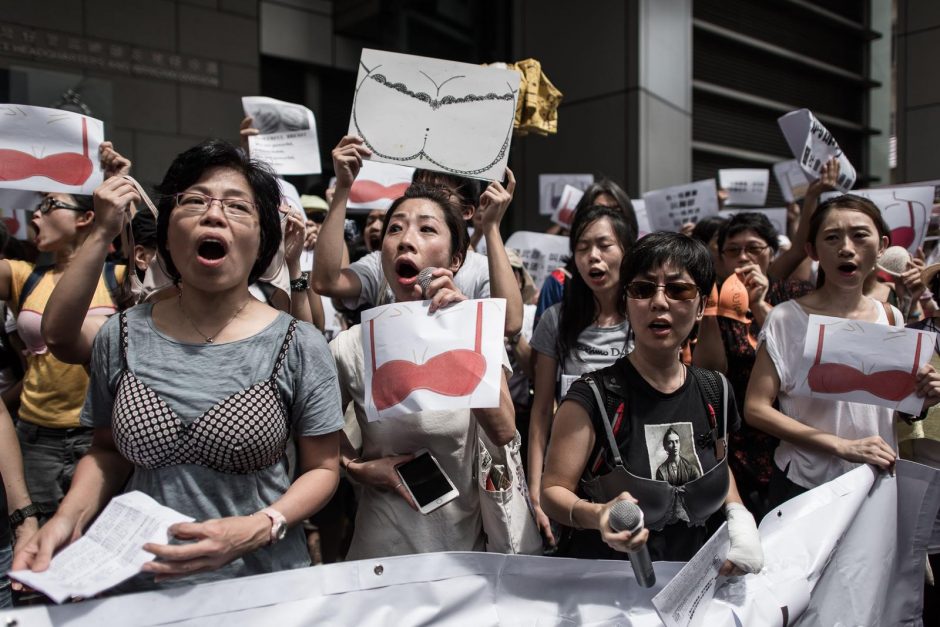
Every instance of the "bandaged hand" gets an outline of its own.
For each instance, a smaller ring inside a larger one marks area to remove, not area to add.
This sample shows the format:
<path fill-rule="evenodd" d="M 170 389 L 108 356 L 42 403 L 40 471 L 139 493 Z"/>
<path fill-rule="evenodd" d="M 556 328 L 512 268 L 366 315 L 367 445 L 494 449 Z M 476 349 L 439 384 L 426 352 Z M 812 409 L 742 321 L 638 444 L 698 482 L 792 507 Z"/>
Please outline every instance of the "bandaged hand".
<path fill-rule="evenodd" d="M 757 573 L 763 568 L 763 553 L 756 523 L 752 514 L 741 503 L 728 503 L 725 507 L 726 516 L 730 541 L 730 549 L 727 555 L 727 560 L 731 562 L 741 570 L 747 573 Z"/>

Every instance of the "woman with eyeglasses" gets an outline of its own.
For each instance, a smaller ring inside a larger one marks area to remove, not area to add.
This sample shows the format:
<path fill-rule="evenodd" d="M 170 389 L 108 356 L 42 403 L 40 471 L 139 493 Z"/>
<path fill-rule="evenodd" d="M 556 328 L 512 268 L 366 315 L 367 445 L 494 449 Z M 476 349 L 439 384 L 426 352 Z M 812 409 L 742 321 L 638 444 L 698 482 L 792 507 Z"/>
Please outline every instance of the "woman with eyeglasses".
<path fill-rule="evenodd" d="M 623 260 L 618 297 L 630 321 L 636 348 L 610 366 L 585 375 L 573 384 L 555 416 L 542 483 L 542 505 L 551 518 L 582 532 L 574 534 L 569 556 L 618 559 L 646 544 L 652 560 L 687 561 L 707 541 L 706 519 L 723 507 L 728 520 L 731 547 L 721 573 L 759 572 L 763 559 L 754 517 L 742 506 L 728 463 L 727 436 L 740 422 L 732 392 L 721 374 L 683 365 L 678 351 L 702 316 L 715 276 L 708 249 L 700 242 L 681 234 L 660 232 L 643 237 Z M 610 508 L 621 499 L 637 503 L 644 513 L 645 529 L 637 533 L 611 531 L 609 520 Z"/>
<path fill-rule="evenodd" d="M 94 228 L 95 214 L 91 196 L 47 192 L 33 215 L 31 225 L 36 233 L 36 248 L 52 257 L 51 265 L 36 265 L 16 260 L 0 260 L 0 300 L 6 301 L 16 313 L 18 334 L 25 344 L 27 367 L 24 375 L 17 431 L 22 451 L 26 478 L 33 506 L 32 515 L 44 520 L 53 514 L 69 486 L 78 461 L 92 443 L 91 430 L 79 424 L 79 416 L 88 384 L 88 375 L 84 368 L 62 362 L 50 352 L 40 330 L 45 311 L 54 288 L 70 267 L 75 254 Z M 100 264 L 89 279 L 90 296 L 85 304 L 70 311 L 71 317 L 79 321 L 88 317 L 110 315 L 116 310 L 126 267 Z M 108 143 L 102 145 L 101 159 L 106 175 L 119 166 L 107 158 Z"/>
<path fill-rule="evenodd" d="M 743 212 L 734 215 L 718 232 L 717 239 L 719 262 L 724 265 L 727 277 L 716 285 L 717 306 L 708 309 L 702 320 L 693 356 L 693 364 L 722 372 L 728 377 L 738 402 L 738 412 L 743 414 L 743 402 L 756 354 L 757 338 L 768 313 L 780 303 L 805 295 L 813 288 L 805 281 L 779 279 L 769 276 L 769 267 L 779 247 L 778 233 L 765 215 L 757 212 Z M 772 456 L 778 440 L 746 424 L 731 436 L 731 462 L 741 495 L 749 509 L 760 517 L 767 511 L 766 496 L 772 469 Z M 735 305 L 735 297 L 740 298 L 740 306 Z"/>
<path fill-rule="evenodd" d="M 810 314 L 824 315 L 902 327 L 904 321 L 898 309 L 865 295 L 864 284 L 889 242 L 889 231 L 880 211 L 870 200 L 846 193 L 826 201 L 815 210 L 810 223 L 806 253 L 819 263 L 819 287 L 807 295 L 775 307 L 766 320 L 760 335 L 756 358 L 745 400 L 745 417 L 750 424 L 778 438 L 781 442 L 775 450 L 769 488 L 769 502 L 772 507 L 851 470 L 862 462 L 886 471 L 892 469 L 897 458 L 894 413 L 890 408 L 862 403 L 793 395 L 796 386 L 807 378 L 810 366 L 803 354 Z M 916 373 L 916 393 L 924 399 L 924 410 L 940 401 L 940 375 L 928 363 Z"/>
<path fill-rule="evenodd" d="M 338 482 L 339 430 L 343 425 L 335 367 L 322 335 L 309 323 L 300 322 L 251 296 L 249 285 L 268 267 L 281 242 L 279 185 L 270 170 L 225 141 L 209 140 L 177 156 L 159 186 L 157 248 L 168 273 L 178 286 L 176 297 L 139 305 L 108 319 L 94 340 L 88 398 L 82 411 L 82 424 L 94 430 L 94 444 L 79 464 L 70 489 L 55 516 L 29 541 L 16 549 L 14 568 L 45 569 L 53 553 L 77 538 L 112 497 L 122 491 L 140 490 L 164 505 L 196 519 L 170 528 L 175 544 L 154 544 L 143 547 L 156 556 L 125 589 L 140 589 L 258 574 L 309 565 L 309 556 L 300 523 L 327 503 Z M 291 439 L 297 448 L 297 463 L 290 475 L 285 447 Z"/>
<path fill-rule="evenodd" d="M 630 328 L 621 299 L 620 272 L 622 259 L 633 243 L 635 232 L 619 207 L 595 205 L 582 208 L 576 213 L 570 232 L 570 246 L 576 271 L 566 282 L 562 301 L 546 310 L 537 325 L 530 343 L 535 355 L 534 380 L 534 395 L 530 417 L 528 460 L 529 486 L 541 530 L 551 545 L 556 543 L 548 519 L 539 507 L 542 468 L 556 402 L 564 398 L 568 386 L 581 374 L 608 366 L 629 351 L 628 342 Z"/>

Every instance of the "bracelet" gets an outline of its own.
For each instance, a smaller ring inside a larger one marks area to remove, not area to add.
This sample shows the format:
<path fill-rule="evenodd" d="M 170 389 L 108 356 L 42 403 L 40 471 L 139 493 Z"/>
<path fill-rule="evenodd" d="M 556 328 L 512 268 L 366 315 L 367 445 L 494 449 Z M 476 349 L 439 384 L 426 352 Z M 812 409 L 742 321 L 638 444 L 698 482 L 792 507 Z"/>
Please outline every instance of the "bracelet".
<path fill-rule="evenodd" d="M 343 470 L 348 471 L 349 466 L 354 463 L 360 463 L 363 461 L 361 457 L 357 457 L 347 461 L 345 464 L 340 464 Z"/>
<path fill-rule="evenodd" d="M 584 501 L 589 500 L 585 498 L 580 498 L 573 502 L 569 510 L 569 527 L 578 530 L 584 529 L 576 523 L 573 516 L 575 508 L 578 503 Z"/>
<path fill-rule="evenodd" d="M 11 529 L 17 529 L 28 517 L 38 517 L 41 512 L 41 508 L 37 505 L 31 502 L 30 504 L 13 512 L 9 516 L 9 520 Z"/>
<path fill-rule="evenodd" d="M 291 292 L 301 292 L 306 291 L 309 287 L 309 272 L 305 271 L 301 273 L 300 277 L 289 282 L 289 287 Z"/>

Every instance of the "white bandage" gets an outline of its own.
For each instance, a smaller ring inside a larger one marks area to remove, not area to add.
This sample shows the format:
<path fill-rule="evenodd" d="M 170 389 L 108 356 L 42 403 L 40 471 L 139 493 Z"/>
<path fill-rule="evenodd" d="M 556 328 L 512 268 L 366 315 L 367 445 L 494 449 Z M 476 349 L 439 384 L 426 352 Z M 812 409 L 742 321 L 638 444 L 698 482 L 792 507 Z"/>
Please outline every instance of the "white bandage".
<path fill-rule="evenodd" d="M 725 508 L 730 544 L 730 548 L 726 558 L 738 567 L 748 573 L 757 573 L 763 568 L 763 552 L 758 531 L 754 517 L 741 503 L 728 503 Z"/>

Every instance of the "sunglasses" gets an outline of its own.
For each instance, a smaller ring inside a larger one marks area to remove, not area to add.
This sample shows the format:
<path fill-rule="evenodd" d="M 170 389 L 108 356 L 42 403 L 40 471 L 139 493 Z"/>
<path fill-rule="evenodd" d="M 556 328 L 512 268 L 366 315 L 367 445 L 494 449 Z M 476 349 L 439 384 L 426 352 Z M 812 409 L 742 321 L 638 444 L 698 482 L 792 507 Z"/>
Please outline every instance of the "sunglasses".
<path fill-rule="evenodd" d="M 658 284 L 652 281 L 640 280 L 630 282 L 626 287 L 626 292 L 629 298 L 640 300 L 650 299 L 655 295 L 659 288 L 663 288 L 666 297 L 671 300 L 676 301 L 686 301 L 694 299 L 699 293 L 698 287 L 694 284 L 682 282 L 668 282 L 665 284 Z"/>

